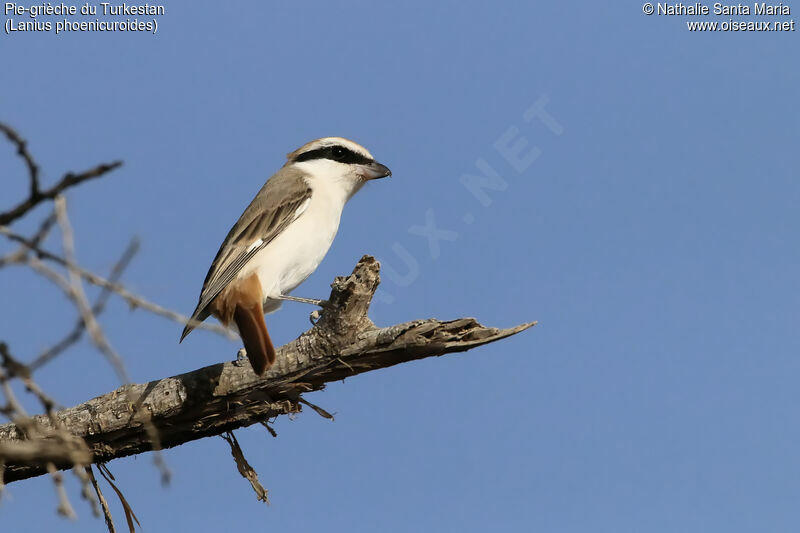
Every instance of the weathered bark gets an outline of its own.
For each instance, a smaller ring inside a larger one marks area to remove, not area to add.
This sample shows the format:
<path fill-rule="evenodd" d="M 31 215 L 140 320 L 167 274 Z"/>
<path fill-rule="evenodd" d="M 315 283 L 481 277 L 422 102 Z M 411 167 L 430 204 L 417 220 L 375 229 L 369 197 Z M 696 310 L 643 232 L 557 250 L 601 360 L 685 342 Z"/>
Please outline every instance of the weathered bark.
<path fill-rule="evenodd" d="M 321 317 L 315 326 L 279 349 L 277 363 L 264 377 L 257 378 L 246 361 L 217 364 L 180 375 L 146 383 L 129 385 L 79 405 L 54 413 L 60 426 L 86 440 L 94 464 L 154 449 L 152 436 L 157 435 L 156 447 L 167 448 L 257 423 L 279 415 L 301 411 L 301 393 L 323 389 L 326 383 L 369 371 L 417 359 L 463 351 L 507 337 L 531 327 L 534 322 L 503 330 L 485 327 L 468 317 L 444 322 L 435 319 L 419 320 L 378 329 L 366 315 L 379 281 L 379 262 L 365 255 L 350 276 L 336 278 Z M 61 469 L 74 466 L 66 457 L 59 459 L 57 442 L 53 440 L 54 448 L 42 453 L 42 460 L 31 460 L 30 453 L 20 454 L 25 435 L 15 424 L 0 425 L 0 465 L 5 464 L 4 481 L 8 483 L 46 473 L 46 461 L 52 461 Z M 38 422 L 45 426 L 51 425 L 48 417 L 38 417 Z"/>

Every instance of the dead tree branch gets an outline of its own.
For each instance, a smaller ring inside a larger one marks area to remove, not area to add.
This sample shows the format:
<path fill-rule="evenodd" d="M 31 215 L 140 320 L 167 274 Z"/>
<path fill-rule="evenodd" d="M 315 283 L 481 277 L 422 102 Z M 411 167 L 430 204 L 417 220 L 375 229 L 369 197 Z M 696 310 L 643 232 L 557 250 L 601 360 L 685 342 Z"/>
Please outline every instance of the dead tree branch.
<path fill-rule="evenodd" d="M 470 317 L 445 322 L 434 319 L 417 320 L 384 328 L 377 328 L 366 315 L 379 281 L 379 264 L 374 258 L 364 255 L 350 276 L 335 278 L 330 297 L 317 324 L 298 338 L 278 349 L 278 362 L 263 378 L 257 377 L 246 362 L 235 361 L 213 365 L 180 375 L 147 383 L 128 385 L 80 405 L 53 413 L 59 425 L 85 440 L 93 463 L 103 463 L 117 458 L 145 452 L 154 448 L 149 432 L 135 412 L 143 410 L 151 415 L 150 420 L 158 433 L 160 447 L 167 448 L 265 421 L 276 416 L 301 411 L 301 393 L 323 389 L 326 383 L 412 360 L 464 351 L 514 335 L 534 325 L 530 323 L 507 329 L 484 327 Z M 5 463 L 5 483 L 42 475 L 48 471 L 45 464 L 20 460 L 19 455 L 7 453 L 25 441 L 24 433 L 16 424 L 0 425 L 0 464 Z M 73 467 L 70 458 L 53 450 L 46 458 L 61 469 Z M 52 423 L 47 417 L 37 417 L 37 422 L 45 427 Z M 136 405 L 131 405 L 131 398 L 136 398 Z"/>

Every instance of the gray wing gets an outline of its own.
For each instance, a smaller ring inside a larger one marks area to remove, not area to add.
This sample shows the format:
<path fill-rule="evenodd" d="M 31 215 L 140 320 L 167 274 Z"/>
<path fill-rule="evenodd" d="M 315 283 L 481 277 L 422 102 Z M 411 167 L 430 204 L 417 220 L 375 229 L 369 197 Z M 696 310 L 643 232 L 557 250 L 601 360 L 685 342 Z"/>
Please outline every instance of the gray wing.
<path fill-rule="evenodd" d="M 236 276 L 250 259 L 268 244 L 298 216 L 298 211 L 311 196 L 311 189 L 303 178 L 303 173 L 294 169 L 283 168 L 266 182 L 225 238 L 206 276 L 196 309 L 192 315 L 192 319 L 202 321 L 210 315 L 207 308 L 210 303 Z M 182 334 L 181 340 L 192 331 L 193 326 L 187 325 Z"/>

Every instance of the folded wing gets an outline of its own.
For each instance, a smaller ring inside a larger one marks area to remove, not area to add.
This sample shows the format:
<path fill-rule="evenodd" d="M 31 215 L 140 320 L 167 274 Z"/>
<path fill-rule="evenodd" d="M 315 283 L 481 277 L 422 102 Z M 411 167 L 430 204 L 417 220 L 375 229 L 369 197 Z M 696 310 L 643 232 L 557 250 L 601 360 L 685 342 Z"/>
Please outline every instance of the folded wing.
<path fill-rule="evenodd" d="M 253 257 L 289 225 L 299 217 L 307 206 L 311 196 L 311 189 L 303 178 L 303 174 L 295 169 L 283 168 L 268 180 L 229 232 L 222 244 L 206 276 L 197 306 L 192 315 L 192 320 L 203 321 L 210 315 L 209 305 Z M 183 331 L 181 341 L 195 328 L 188 324 Z"/>

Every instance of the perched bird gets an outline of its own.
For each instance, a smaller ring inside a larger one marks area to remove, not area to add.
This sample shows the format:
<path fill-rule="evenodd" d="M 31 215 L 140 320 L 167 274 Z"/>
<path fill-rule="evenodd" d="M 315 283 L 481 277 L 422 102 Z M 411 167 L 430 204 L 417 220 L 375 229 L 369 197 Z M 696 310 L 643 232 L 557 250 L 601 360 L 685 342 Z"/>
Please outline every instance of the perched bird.
<path fill-rule="evenodd" d="M 202 321 L 212 314 L 224 325 L 238 331 L 254 372 L 260 376 L 275 362 L 276 354 L 265 323 L 264 314 L 278 310 L 282 300 L 294 299 L 286 296 L 315 270 L 326 254 L 337 232 L 344 205 L 367 181 L 392 175 L 387 167 L 377 162 L 365 148 L 354 142 L 340 137 L 327 137 L 309 142 L 287 156 L 287 163 L 266 182 L 226 236 L 206 276 L 197 306 L 192 315 L 193 320 Z M 193 330 L 194 326 L 188 324 L 183 331 L 181 341 Z"/>

